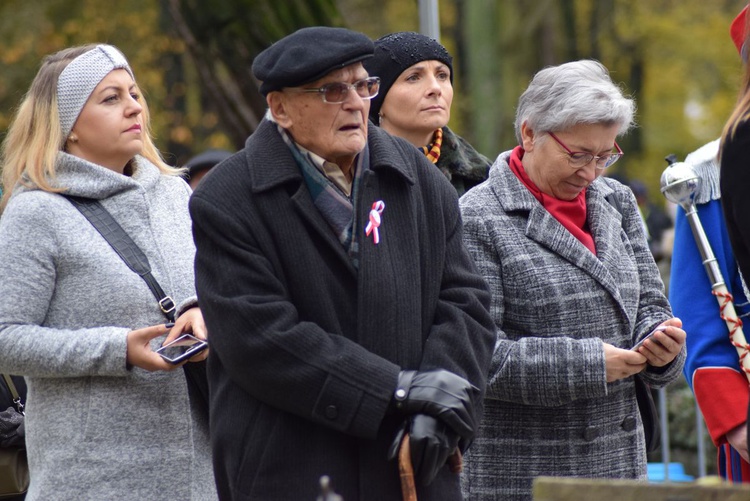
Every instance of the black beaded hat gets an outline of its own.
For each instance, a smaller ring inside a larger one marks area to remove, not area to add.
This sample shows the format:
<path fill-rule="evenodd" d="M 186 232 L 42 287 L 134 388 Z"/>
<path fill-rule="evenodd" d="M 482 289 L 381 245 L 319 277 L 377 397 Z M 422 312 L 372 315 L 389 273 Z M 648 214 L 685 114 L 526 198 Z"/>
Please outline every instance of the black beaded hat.
<path fill-rule="evenodd" d="M 451 84 L 453 80 L 452 57 L 442 45 L 434 39 L 415 32 L 397 32 L 382 37 L 375 41 L 375 49 L 374 56 L 363 63 L 370 76 L 380 77 L 380 86 L 378 95 L 371 100 L 370 111 L 370 118 L 374 123 L 378 124 L 378 115 L 384 100 L 390 88 L 402 72 L 421 61 L 434 60 L 440 61 L 449 67 Z"/>
<path fill-rule="evenodd" d="M 364 34 L 342 28 L 324 27 L 310 27 L 301 29 L 276 42 L 256 56 L 252 66 L 253 75 L 262 82 L 259 90 L 264 96 L 273 91 L 288 87 L 299 86 L 319 79 L 332 71 L 372 57 L 374 50 L 373 42 Z"/>

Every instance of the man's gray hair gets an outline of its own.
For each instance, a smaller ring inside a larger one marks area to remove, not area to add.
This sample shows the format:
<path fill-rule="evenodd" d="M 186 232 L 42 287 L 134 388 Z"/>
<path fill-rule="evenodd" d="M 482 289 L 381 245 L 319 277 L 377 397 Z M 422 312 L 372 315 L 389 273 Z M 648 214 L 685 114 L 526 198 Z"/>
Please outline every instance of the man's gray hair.
<path fill-rule="evenodd" d="M 619 125 L 618 135 L 625 134 L 633 124 L 635 109 L 635 100 L 623 95 L 621 89 L 611 80 L 608 70 L 599 62 L 592 60 L 581 60 L 541 69 L 533 78 L 526 90 L 519 99 L 515 122 L 515 132 L 518 144 L 522 144 L 521 127 L 524 121 L 534 132 L 563 131 L 580 124 L 592 124 Z"/>

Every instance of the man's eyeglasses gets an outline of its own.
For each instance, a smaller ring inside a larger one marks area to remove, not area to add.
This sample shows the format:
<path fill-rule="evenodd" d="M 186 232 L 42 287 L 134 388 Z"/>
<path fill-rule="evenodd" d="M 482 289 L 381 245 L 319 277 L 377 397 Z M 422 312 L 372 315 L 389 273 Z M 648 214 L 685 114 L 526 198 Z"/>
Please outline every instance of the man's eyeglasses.
<path fill-rule="evenodd" d="M 588 152 L 576 152 L 572 151 L 558 138 L 551 132 L 547 132 L 557 143 L 565 149 L 568 155 L 570 167 L 579 168 L 587 166 L 592 160 L 596 160 L 596 168 L 602 170 L 609 167 L 622 157 L 624 153 L 615 141 L 614 145 L 617 151 L 598 156 Z"/>
<path fill-rule="evenodd" d="M 361 99 L 369 100 L 377 96 L 380 84 L 380 77 L 370 77 L 355 82 L 351 84 L 340 82 L 334 82 L 326 84 L 318 88 L 290 88 L 291 91 L 311 93 L 318 93 L 322 96 L 324 103 L 335 104 L 339 104 L 345 102 L 348 96 L 349 90 L 354 90 Z"/>

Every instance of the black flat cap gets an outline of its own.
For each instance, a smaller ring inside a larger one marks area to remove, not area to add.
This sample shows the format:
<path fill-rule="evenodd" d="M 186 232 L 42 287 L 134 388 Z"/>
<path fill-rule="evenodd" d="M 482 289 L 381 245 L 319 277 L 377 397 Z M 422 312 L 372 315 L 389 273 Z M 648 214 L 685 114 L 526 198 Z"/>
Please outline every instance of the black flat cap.
<path fill-rule="evenodd" d="M 374 52 L 373 42 L 364 34 L 342 28 L 324 27 L 310 27 L 301 29 L 276 42 L 256 56 L 252 65 L 252 71 L 255 77 L 262 82 L 259 90 L 264 96 L 273 91 L 288 87 L 294 87 L 318 80 L 330 72 L 371 57 Z"/>

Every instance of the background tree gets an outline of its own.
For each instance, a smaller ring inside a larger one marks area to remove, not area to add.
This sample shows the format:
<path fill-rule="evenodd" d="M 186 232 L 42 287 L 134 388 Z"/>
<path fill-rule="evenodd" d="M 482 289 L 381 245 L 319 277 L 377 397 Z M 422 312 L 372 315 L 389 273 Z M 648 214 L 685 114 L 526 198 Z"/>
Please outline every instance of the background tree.
<path fill-rule="evenodd" d="M 166 3 L 177 33 L 184 43 L 195 66 L 204 93 L 218 112 L 224 129 L 236 147 L 241 146 L 248 135 L 253 132 L 265 113 L 266 106 L 251 72 L 252 61 L 257 54 L 277 40 L 302 27 L 318 25 L 341 26 L 344 22 L 332 0 L 289 0 L 283 3 L 276 0 L 239 1 L 235 0 L 215 0 L 208 2 L 197 0 L 161 0 Z"/>
<path fill-rule="evenodd" d="M 665 154 L 676 153 L 679 158 L 718 135 L 734 102 L 741 64 L 728 34 L 728 24 L 746 2 L 739 0 L 708 2 L 701 0 L 491 0 L 440 0 L 441 42 L 455 55 L 455 97 L 451 126 L 490 158 L 516 144 L 512 126 L 516 102 L 534 72 L 546 65 L 587 57 L 599 59 L 638 101 L 638 127 L 622 142 L 627 154 L 615 167 L 619 173 L 645 180 L 656 198 Z M 95 41 L 110 42 L 120 47 L 130 59 L 152 104 L 158 144 L 173 163 L 182 164 L 189 156 L 209 147 L 239 149 L 264 113 L 265 105 L 249 69 L 255 54 L 287 33 L 308 25 L 348 26 L 376 38 L 391 31 L 418 30 L 417 1 L 383 0 L 376 8 L 370 0 L 137 0 L 109 3 L 94 0 L 4 0 L 0 5 L 0 132 L 7 127 L 9 117 L 38 67 L 42 56 L 65 46 Z"/>

